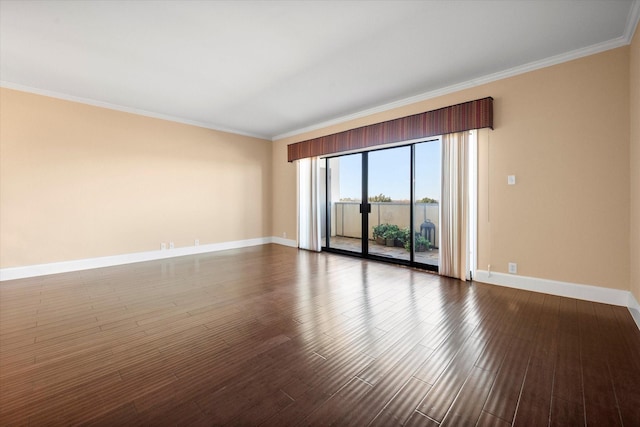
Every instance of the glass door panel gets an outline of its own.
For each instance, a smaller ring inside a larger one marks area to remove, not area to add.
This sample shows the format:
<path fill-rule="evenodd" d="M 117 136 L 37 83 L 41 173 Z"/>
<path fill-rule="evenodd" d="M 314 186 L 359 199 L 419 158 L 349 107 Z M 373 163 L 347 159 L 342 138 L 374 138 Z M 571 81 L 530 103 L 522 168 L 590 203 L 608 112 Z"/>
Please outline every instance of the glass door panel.
<path fill-rule="evenodd" d="M 399 147 L 368 152 L 368 171 L 367 175 L 368 195 L 371 211 L 368 216 L 369 221 L 368 234 L 368 251 L 370 255 L 409 261 L 410 259 L 409 244 L 405 249 L 405 244 L 410 234 L 409 229 L 410 220 L 411 164 L 411 146 Z"/>
<path fill-rule="evenodd" d="M 353 154 L 328 159 L 328 178 L 327 182 L 328 204 L 329 209 L 327 211 L 328 221 L 324 220 L 322 224 L 323 247 L 353 252 L 362 253 L 362 216 L 360 212 L 360 205 L 362 201 L 362 154 Z M 327 234 L 327 226 L 329 229 Z"/>
<path fill-rule="evenodd" d="M 434 140 L 402 146 L 328 158 L 321 169 L 321 174 L 323 185 L 321 189 L 322 200 L 321 229 L 323 249 L 345 252 L 417 266 L 437 271 L 439 262 L 441 156 L 441 140 Z"/>
<path fill-rule="evenodd" d="M 414 228 L 415 232 L 414 243 L 414 262 L 434 268 L 438 268 L 438 255 L 440 224 L 440 208 L 439 203 L 440 199 L 441 167 L 441 141 L 437 140 L 415 144 L 414 173 Z"/>

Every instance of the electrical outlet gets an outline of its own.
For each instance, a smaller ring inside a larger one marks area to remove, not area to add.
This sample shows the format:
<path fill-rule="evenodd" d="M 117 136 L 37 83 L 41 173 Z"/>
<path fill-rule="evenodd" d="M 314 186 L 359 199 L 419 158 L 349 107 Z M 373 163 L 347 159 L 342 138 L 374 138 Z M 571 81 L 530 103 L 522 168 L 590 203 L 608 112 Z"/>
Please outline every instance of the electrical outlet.
<path fill-rule="evenodd" d="M 162 242 L 161 245 L 161 250 L 166 250 L 166 243 Z"/>
<path fill-rule="evenodd" d="M 169 244 L 169 248 L 172 249 L 174 249 L 174 242 L 170 242 Z"/>
<path fill-rule="evenodd" d="M 508 175 L 508 185 L 515 185 L 516 183 L 516 176 L 514 175 Z"/>
<path fill-rule="evenodd" d="M 199 239 L 195 239 L 194 242 L 194 246 L 199 246 Z"/>
<path fill-rule="evenodd" d="M 511 274 L 517 274 L 517 263 L 508 263 L 508 272 Z"/>
<path fill-rule="evenodd" d="M 283 232 L 283 238 L 287 238 L 287 233 L 285 232 Z"/>

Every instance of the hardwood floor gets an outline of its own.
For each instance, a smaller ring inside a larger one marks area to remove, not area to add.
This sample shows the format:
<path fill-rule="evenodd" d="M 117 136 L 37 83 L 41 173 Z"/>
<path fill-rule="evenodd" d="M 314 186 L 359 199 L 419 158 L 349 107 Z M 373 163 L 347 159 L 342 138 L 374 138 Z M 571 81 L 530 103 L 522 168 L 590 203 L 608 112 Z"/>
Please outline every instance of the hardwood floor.
<path fill-rule="evenodd" d="M 330 254 L 318 254 L 275 245 L 257 247 L 0 283 L 0 425 L 167 425 L 246 426 L 323 425 L 365 426 L 422 425 L 426 426 L 589 425 L 640 426 L 640 333 L 626 308 L 443 278 L 421 271 Z"/>

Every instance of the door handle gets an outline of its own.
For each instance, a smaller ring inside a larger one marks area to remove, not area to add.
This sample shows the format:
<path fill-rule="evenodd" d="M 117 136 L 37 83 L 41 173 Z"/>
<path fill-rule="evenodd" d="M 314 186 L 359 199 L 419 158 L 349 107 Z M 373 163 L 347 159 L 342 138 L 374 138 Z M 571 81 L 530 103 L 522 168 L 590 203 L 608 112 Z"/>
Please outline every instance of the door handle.
<path fill-rule="evenodd" d="M 367 203 L 363 204 L 366 205 L 367 213 L 371 213 L 371 204 Z M 363 212 L 363 206 L 362 202 L 359 206 L 359 213 L 362 214 Z"/>

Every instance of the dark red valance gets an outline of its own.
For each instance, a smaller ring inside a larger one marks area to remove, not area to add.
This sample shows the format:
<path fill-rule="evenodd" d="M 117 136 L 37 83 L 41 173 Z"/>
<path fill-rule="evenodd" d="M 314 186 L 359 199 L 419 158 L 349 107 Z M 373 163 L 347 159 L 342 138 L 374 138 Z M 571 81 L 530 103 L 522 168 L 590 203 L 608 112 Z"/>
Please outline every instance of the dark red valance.
<path fill-rule="evenodd" d="M 366 148 L 378 145 L 398 142 L 439 135 L 484 128 L 493 128 L 493 98 L 489 97 L 467 102 L 439 109 L 345 131 L 288 145 L 288 162 L 304 158 L 313 157 Z"/>

